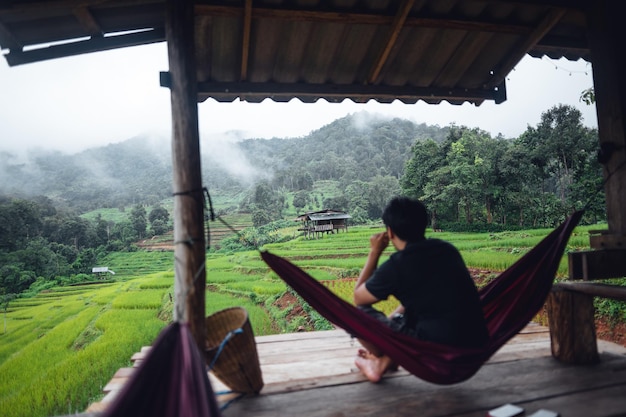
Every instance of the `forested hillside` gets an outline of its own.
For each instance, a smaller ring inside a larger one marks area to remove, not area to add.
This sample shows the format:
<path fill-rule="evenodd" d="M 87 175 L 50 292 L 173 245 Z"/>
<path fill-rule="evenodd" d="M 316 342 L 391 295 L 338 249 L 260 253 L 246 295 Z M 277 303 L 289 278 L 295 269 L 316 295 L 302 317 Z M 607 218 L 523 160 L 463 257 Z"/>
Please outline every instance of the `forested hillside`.
<path fill-rule="evenodd" d="M 292 191 L 306 188 L 301 181 L 332 179 L 367 181 L 376 175 L 390 175 L 400 178 L 412 144 L 417 140 L 430 138 L 440 142 L 446 137 L 449 128 L 414 124 L 410 121 L 397 119 L 381 119 L 364 112 L 334 121 L 302 138 L 268 139 L 251 139 L 233 143 L 205 138 L 202 142 L 202 164 L 204 181 L 210 189 L 237 190 L 261 181 L 270 181 L 273 186 L 286 188 Z M 0 185 L 0 194 L 24 197 L 44 195 L 59 203 L 83 212 L 104 207 L 122 207 L 139 203 L 152 204 L 170 196 L 172 182 L 170 143 L 165 139 L 136 137 L 123 142 L 86 150 L 72 155 L 55 152 L 34 151 L 25 160 L 6 153 L 0 153 L 0 169 L 3 179 Z"/>
<path fill-rule="evenodd" d="M 605 218 L 601 167 L 597 157 L 598 140 L 597 131 L 582 126 L 580 113 L 570 106 L 557 106 L 542 114 L 541 122 L 535 127 L 529 127 L 520 137 L 510 140 L 494 139 L 479 129 L 453 129 L 444 142 L 439 143 L 429 140 L 416 142 L 412 150 L 412 155 L 402 179 L 403 192 L 423 200 L 430 209 L 432 224 L 454 221 L 468 225 L 486 223 L 525 227 L 547 227 L 555 225 L 574 210 L 586 209 L 586 222 L 597 222 Z"/>
<path fill-rule="evenodd" d="M 541 122 L 516 138 L 494 137 L 478 128 L 429 126 L 399 119 L 385 119 L 363 113 L 347 116 L 297 139 L 252 139 L 235 142 L 212 138 L 201 138 L 203 183 L 220 203 L 218 215 L 245 215 L 257 229 L 225 241 L 222 247 L 232 251 L 248 243 L 253 246 L 266 242 L 272 231 L 299 212 L 328 208 L 348 211 L 354 225 L 378 220 L 389 198 L 403 193 L 424 200 L 431 211 L 431 227 L 452 230 L 494 231 L 525 227 L 551 227 L 575 209 L 586 208 L 585 224 L 605 220 L 601 167 L 597 160 L 597 132 L 582 125 L 580 112 L 569 106 L 557 106 L 543 113 Z M 54 152 L 32 152 L 25 160 L 0 152 L 0 292 L 21 292 L 39 280 L 42 286 L 51 279 L 78 280 L 109 251 L 135 250 L 134 242 L 171 231 L 171 187 L 172 177 L 170 143 L 165 139 L 139 137 L 70 155 Z M 104 207 L 117 212 L 115 219 L 101 217 Z M 99 210 L 95 216 L 83 214 Z"/>

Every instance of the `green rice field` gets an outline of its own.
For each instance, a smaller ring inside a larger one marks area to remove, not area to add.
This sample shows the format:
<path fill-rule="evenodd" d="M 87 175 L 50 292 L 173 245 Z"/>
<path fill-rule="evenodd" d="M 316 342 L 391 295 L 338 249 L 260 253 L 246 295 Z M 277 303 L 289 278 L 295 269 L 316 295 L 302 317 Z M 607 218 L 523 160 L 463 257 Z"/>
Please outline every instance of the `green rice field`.
<path fill-rule="evenodd" d="M 99 400 L 103 388 L 119 368 L 129 366 L 131 356 L 143 346 L 149 345 L 172 319 L 175 259 L 172 252 L 139 251 L 110 254 L 103 263 L 116 273 L 105 282 L 49 289 L 29 298 L 20 298 L 12 301 L 3 313 L 0 335 L 0 408 L 2 417 L 47 416 L 83 412 L 91 402 Z M 206 261 L 206 315 L 233 306 L 246 307 L 255 335 L 262 335 L 294 331 L 301 328 L 309 330 L 330 328 L 328 323 L 304 304 L 306 315 L 290 316 L 290 310 L 281 305 L 279 301 L 288 288 L 262 261 L 257 250 L 230 254 L 208 253 Z M 285 243 L 266 245 L 265 249 L 291 260 L 344 299 L 350 301 L 353 283 L 366 259 L 371 235 L 382 230 L 382 226 L 350 227 L 348 232 L 325 235 L 319 239 L 305 239 L 301 237 Z M 442 232 L 428 235 L 450 241 L 458 247 L 468 266 L 496 274 L 516 261 L 551 230 L 543 229 L 516 232 L 463 234 Z M 568 251 L 588 247 L 588 230 L 596 227 L 577 227 L 568 245 Z M 568 271 L 565 257 L 557 274 L 564 276 Z M 392 299 L 384 307 L 385 311 L 396 307 Z M 390 254 L 392 249 L 387 249 L 382 260 Z"/>

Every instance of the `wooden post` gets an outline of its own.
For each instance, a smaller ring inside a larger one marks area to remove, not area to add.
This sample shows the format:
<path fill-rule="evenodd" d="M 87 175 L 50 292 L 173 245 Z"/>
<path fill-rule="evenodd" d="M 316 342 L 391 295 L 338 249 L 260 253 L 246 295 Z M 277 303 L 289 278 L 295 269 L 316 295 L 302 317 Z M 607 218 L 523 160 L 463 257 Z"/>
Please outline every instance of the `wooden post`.
<path fill-rule="evenodd" d="M 599 362 L 594 317 L 593 296 L 564 290 L 560 291 L 552 291 L 549 295 L 546 303 L 551 341 L 552 356 L 565 363 L 580 364 L 591 364 Z"/>
<path fill-rule="evenodd" d="M 188 323 L 191 331 L 202 353 L 205 349 L 205 288 L 206 282 L 205 261 L 204 214 L 198 122 L 197 91 L 194 34 L 194 0 L 168 0 L 166 8 L 166 37 L 168 45 L 169 71 L 169 85 L 171 90 L 173 182 L 174 202 L 175 281 L 175 293 L 174 320 Z"/>
<path fill-rule="evenodd" d="M 626 108 L 626 85 L 623 75 L 626 71 L 626 67 L 622 58 L 623 48 L 620 41 L 624 32 L 622 20 L 619 13 L 614 13 L 614 3 L 609 0 L 600 0 L 593 3 L 588 14 L 589 31 L 588 36 L 592 57 L 594 86 L 598 123 L 600 146 L 611 150 L 604 168 L 605 176 L 612 175 L 605 187 L 609 233 L 613 235 L 626 236 L 626 168 L 624 164 L 626 160 L 626 118 L 624 112 Z"/>

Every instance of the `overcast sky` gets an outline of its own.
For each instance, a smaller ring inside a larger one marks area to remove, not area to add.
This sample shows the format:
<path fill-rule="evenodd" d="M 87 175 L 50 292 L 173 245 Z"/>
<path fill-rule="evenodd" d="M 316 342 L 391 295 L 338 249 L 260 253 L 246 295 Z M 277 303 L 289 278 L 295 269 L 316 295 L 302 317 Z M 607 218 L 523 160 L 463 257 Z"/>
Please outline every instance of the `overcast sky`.
<path fill-rule="evenodd" d="M 121 141 L 142 134 L 170 137 L 171 123 L 169 90 L 159 86 L 159 72 L 168 70 L 166 44 L 162 43 L 66 58 L 9 68 L 4 58 L 0 59 L 0 150 L 52 149 L 73 153 L 88 148 Z M 412 105 L 395 102 L 391 104 L 376 103 L 356 104 L 348 100 L 341 103 L 328 103 L 323 100 L 314 104 L 305 104 L 296 99 L 288 103 L 277 103 L 267 100 L 259 104 L 241 102 L 221 103 L 209 100 L 199 104 L 200 134 L 206 141 L 213 137 L 262 138 L 303 136 L 343 116 L 363 110 L 443 127 L 452 124 L 478 127 L 495 135 L 500 133 L 507 137 L 517 137 L 529 126 L 536 126 L 543 112 L 558 104 L 570 104 L 583 113 L 583 125 L 597 127 L 595 107 L 579 102 L 580 92 L 592 86 L 591 65 L 583 61 L 537 59 L 526 57 L 507 78 L 507 101 L 499 106 L 487 101 L 478 107 L 467 104 L 456 106 L 447 104 L 429 105 L 422 102 Z"/>

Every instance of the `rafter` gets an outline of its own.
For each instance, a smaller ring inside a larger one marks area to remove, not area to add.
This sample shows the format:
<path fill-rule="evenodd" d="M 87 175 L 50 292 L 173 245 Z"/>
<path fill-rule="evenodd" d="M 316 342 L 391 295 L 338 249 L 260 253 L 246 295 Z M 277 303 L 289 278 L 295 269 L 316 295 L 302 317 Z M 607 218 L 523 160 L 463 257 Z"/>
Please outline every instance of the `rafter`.
<path fill-rule="evenodd" d="M 98 36 L 104 34 L 100 26 L 96 20 L 93 15 L 87 7 L 78 7 L 73 10 L 73 15 L 77 18 L 81 25 L 90 35 L 94 36 Z"/>
<path fill-rule="evenodd" d="M 405 0 L 399 10 L 390 29 L 387 41 L 384 47 L 370 72 L 368 79 L 368 84 L 374 84 L 377 80 L 383 67 L 387 61 L 390 53 L 395 44 L 402 29 L 409 13 L 415 2 L 415 0 Z"/>
<path fill-rule="evenodd" d="M 500 83 L 513 69 L 522 58 L 558 23 L 565 13 L 565 9 L 551 9 L 532 33 L 524 39 L 513 52 L 509 54 L 508 58 L 504 60 L 502 65 L 494 71 L 492 82 L 487 85 L 492 87 Z"/>
<path fill-rule="evenodd" d="M 398 16 L 377 14 L 298 10 L 282 9 L 274 9 L 254 7 L 252 13 L 252 19 L 275 19 L 306 22 L 318 22 L 348 24 L 383 25 L 392 25 Z M 533 27 L 498 21 L 451 19 L 447 17 L 419 17 L 405 16 L 404 27 L 420 27 L 440 29 L 454 29 L 472 31 L 482 31 L 499 33 L 522 34 L 527 34 L 531 32 Z M 195 11 L 198 16 L 229 16 L 234 17 L 241 16 L 241 8 L 230 6 L 220 6 L 196 4 Z"/>
<path fill-rule="evenodd" d="M 20 50 L 23 46 L 14 36 L 12 33 L 4 24 L 0 23 L 0 45 L 3 49 Z"/>
<path fill-rule="evenodd" d="M 244 11 L 243 25 L 242 48 L 241 71 L 240 80 L 243 81 L 247 80 L 248 65 L 250 42 L 251 27 L 252 17 L 252 0 L 245 0 Z"/>

